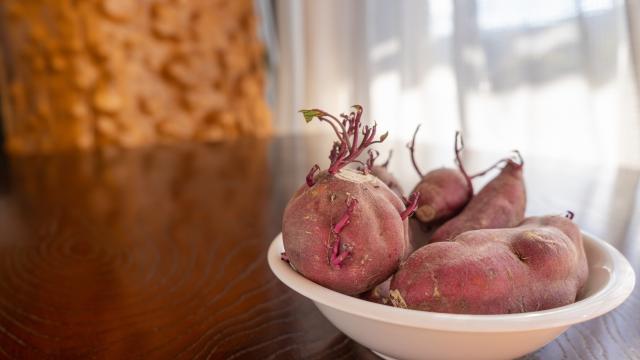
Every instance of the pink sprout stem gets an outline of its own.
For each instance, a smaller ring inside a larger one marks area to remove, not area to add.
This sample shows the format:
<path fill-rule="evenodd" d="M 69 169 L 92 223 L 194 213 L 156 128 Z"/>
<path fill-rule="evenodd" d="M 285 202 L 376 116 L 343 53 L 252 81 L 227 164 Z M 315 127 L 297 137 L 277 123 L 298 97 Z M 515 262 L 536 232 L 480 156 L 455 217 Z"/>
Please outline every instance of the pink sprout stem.
<path fill-rule="evenodd" d="M 411 161 L 413 165 L 414 168 L 420 177 L 424 177 L 422 172 L 419 168 L 417 164 L 417 162 L 415 158 L 415 142 L 417 135 L 418 132 L 420 128 L 421 124 L 418 124 L 414 132 L 411 142 L 407 144 L 407 147 L 410 151 Z"/>
<path fill-rule="evenodd" d="M 339 138 L 343 140 L 346 143 L 347 147 L 351 147 L 351 143 L 348 136 L 349 132 L 344 123 L 338 119 L 334 116 L 328 113 L 324 113 L 324 116 L 319 118 L 322 120 L 331 124 L 334 128 L 334 130 Z M 336 128 L 333 124 L 337 124 L 340 129 Z"/>
<path fill-rule="evenodd" d="M 499 160 L 495 163 L 486 169 L 482 171 L 470 176 L 471 179 L 476 179 L 474 178 L 480 177 L 485 175 L 492 170 L 496 168 L 510 160 L 511 159 L 502 159 L 500 160 Z"/>
<path fill-rule="evenodd" d="M 332 248 L 331 257 L 331 263 L 334 264 L 334 259 L 336 259 L 339 253 L 340 242 L 340 238 L 339 235 L 336 235 L 335 237 L 336 239 L 333 244 Z"/>
<path fill-rule="evenodd" d="M 524 165 L 524 160 L 519 150 L 515 149 L 512 151 L 516 154 L 517 158 L 516 160 L 518 161 L 517 163 L 520 167 Z"/>
<path fill-rule="evenodd" d="M 360 118 L 362 113 L 362 109 L 359 105 L 357 108 L 357 113 L 351 112 L 349 117 L 353 118 L 357 117 L 357 121 L 358 125 L 357 126 L 353 128 L 353 140 L 350 152 L 354 154 L 357 150 L 358 142 L 358 129 L 360 126 Z M 347 118 L 347 122 L 348 124 L 348 120 Z"/>
<path fill-rule="evenodd" d="M 339 254 L 338 254 L 340 243 L 340 239 L 338 234 L 332 250 L 331 265 L 338 269 L 340 269 L 342 266 L 343 261 L 351 254 L 347 249 L 347 251 L 343 251 Z"/>
<path fill-rule="evenodd" d="M 373 149 L 369 149 L 368 152 L 368 158 L 365 165 L 361 170 L 362 170 L 363 174 L 367 175 L 366 174 L 370 173 L 374 165 L 375 161 L 379 156 L 379 152 L 378 151 Z"/>
<path fill-rule="evenodd" d="M 338 234 L 342 231 L 345 226 L 349 224 L 352 215 L 355 207 L 358 202 L 356 199 L 351 199 L 351 198 L 347 200 L 347 208 L 345 212 L 334 226 L 332 230 L 333 234 Z"/>
<path fill-rule="evenodd" d="M 327 122 L 331 124 L 338 137 L 339 145 L 334 144 L 330 157 L 331 163 L 328 172 L 331 174 L 335 174 L 343 167 L 352 162 L 357 162 L 357 157 L 368 147 L 373 144 L 382 142 L 387 136 L 387 134 L 382 135 L 378 140 L 374 140 L 376 133 L 377 126 L 375 123 L 372 127 L 366 126 L 362 126 L 361 119 L 363 111 L 362 107 L 358 105 L 353 105 L 354 110 L 348 114 L 341 114 L 342 121 L 331 115 L 323 112 L 319 117 L 320 120 Z M 362 140 L 358 137 L 362 134 Z"/>
<path fill-rule="evenodd" d="M 454 143 L 455 161 L 458 166 L 460 171 L 465 179 L 468 187 L 468 192 L 470 197 L 474 195 L 473 185 L 471 180 L 472 178 L 468 174 L 465 169 L 462 162 L 460 154 L 464 148 L 464 144 L 462 136 L 460 131 L 456 131 L 455 136 Z"/>
<path fill-rule="evenodd" d="M 394 150 L 390 150 L 389 153 L 387 160 L 382 164 L 380 165 L 386 169 L 390 163 L 391 157 L 392 159 L 393 151 Z"/>
<path fill-rule="evenodd" d="M 341 243 L 341 239 L 340 234 L 345 227 L 350 223 L 350 219 L 357 203 L 356 199 L 349 198 L 347 201 L 347 208 L 344 213 L 333 227 L 332 232 L 335 238 L 332 248 L 330 260 L 330 264 L 340 270 L 342 263 L 350 254 L 349 250 L 340 251 Z"/>
<path fill-rule="evenodd" d="M 470 176 L 471 180 L 477 177 L 483 176 L 492 170 L 496 168 L 498 168 L 502 165 L 508 163 L 509 161 L 513 161 L 513 162 L 517 161 L 518 166 L 523 166 L 524 164 L 524 160 L 522 156 L 518 150 L 513 150 L 514 155 L 515 153 L 515 158 L 511 157 L 506 158 L 498 160 L 498 161 L 489 167 L 484 170 L 480 172 Z"/>
<path fill-rule="evenodd" d="M 310 170 L 306 177 L 306 182 L 309 187 L 312 187 L 315 183 L 314 179 L 315 173 L 319 171 L 321 169 L 320 168 L 316 163 Z"/>
<path fill-rule="evenodd" d="M 415 192 L 410 195 L 406 205 L 406 209 L 400 213 L 400 216 L 403 221 L 414 213 L 417 207 L 420 194 L 419 192 Z"/>

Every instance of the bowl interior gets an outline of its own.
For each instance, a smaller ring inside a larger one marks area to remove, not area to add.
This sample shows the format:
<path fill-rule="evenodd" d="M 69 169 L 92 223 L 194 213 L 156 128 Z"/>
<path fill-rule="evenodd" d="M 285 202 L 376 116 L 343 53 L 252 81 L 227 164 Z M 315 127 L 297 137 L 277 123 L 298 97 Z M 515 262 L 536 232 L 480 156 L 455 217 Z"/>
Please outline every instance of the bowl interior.
<path fill-rule="evenodd" d="M 604 249 L 599 248 L 599 244 L 590 236 L 587 235 L 584 242 L 585 252 L 587 259 L 589 270 L 589 276 L 584 286 L 579 293 L 577 297 L 577 301 L 581 301 L 595 295 L 600 291 L 602 291 L 611 280 L 613 275 L 612 270 L 613 264 L 615 260 L 609 252 Z"/>
<path fill-rule="evenodd" d="M 396 308 L 366 301 L 336 292 L 319 285 L 305 278 L 280 259 L 280 254 L 284 250 L 281 234 L 276 237 L 269 248 L 268 261 L 273 272 L 283 283 L 295 291 L 316 302 L 350 314 L 380 321 L 414 327 L 454 331 L 494 332 L 531 330 L 565 326 L 585 321 L 603 314 L 618 306 L 630 295 L 635 283 L 635 275 L 628 261 L 617 250 L 607 243 L 587 233 L 583 233 L 584 243 L 589 266 L 589 276 L 587 282 L 581 292 L 576 303 L 548 310 L 516 314 L 494 315 L 473 315 L 438 313 Z"/>

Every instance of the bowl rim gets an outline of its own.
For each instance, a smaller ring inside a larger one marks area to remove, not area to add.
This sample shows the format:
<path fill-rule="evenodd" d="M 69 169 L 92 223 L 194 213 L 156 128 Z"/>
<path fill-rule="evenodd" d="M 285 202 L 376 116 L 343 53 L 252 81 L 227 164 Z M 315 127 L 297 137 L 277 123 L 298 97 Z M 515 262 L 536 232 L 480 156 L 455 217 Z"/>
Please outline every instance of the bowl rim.
<path fill-rule="evenodd" d="M 582 230 L 583 240 L 608 258 L 607 266 L 602 266 L 609 274 L 609 280 L 602 289 L 588 297 L 566 306 L 540 311 L 514 314 L 492 315 L 479 315 L 440 313 L 398 308 L 367 301 L 328 289 L 305 278 L 279 257 L 284 249 L 281 233 L 276 236 L 269 247 L 267 257 L 269 266 L 276 277 L 291 289 L 317 303 L 354 315 L 387 323 L 426 329 L 467 332 L 501 332 L 524 331 L 562 327 L 586 321 L 611 311 L 625 301 L 631 293 L 635 284 L 635 272 L 625 257 L 610 244 Z"/>

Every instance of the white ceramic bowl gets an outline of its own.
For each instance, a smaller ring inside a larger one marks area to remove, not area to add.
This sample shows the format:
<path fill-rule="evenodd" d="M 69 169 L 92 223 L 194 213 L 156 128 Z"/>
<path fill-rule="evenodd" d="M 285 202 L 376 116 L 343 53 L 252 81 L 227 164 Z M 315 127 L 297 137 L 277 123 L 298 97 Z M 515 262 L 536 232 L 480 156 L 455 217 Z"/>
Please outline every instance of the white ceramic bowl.
<path fill-rule="evenodd" d="M 496 315 L 467 315 L 427 312 L 396 308 L 365 301 L 336 292 L 321 286 L 301 276 L 279 257 L 283 249 L 281 233 L 274 239 L 268 251 L 268 263 L 275 275 L 290 288 L 313 301 L 324 316 L 346 335 L 385 358 L 410 359 L 510 359 L 527 354 L 545 345 L 564 332 L 570 326 L 603 315 L 620 305 L 632 292 L 635 282 L 633 269 L 623 255 L 610 245 L 596 237 L 583 233 L 589 268 L 589 278 L 579 301 L 573 304 L 548 310 L 518 314 Z"/>

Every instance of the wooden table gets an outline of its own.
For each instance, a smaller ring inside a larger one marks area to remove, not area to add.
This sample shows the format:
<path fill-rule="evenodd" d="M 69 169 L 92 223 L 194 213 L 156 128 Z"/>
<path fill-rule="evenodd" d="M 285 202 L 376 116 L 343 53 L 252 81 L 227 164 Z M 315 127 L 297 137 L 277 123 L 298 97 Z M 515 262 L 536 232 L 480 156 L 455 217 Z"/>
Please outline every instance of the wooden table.
<path fill-rule="evenodd" d="M 279 230 L 282 211 L 291 193 L 302 184 L 309 168 L 317 161 L 326 168 L 327 139 L 307 138 L 280 138 L 269 141 L 246 140 L 226 145 L 199 145 L 122 151 L 112 150 L 94 153 L 5 158 L 0 161 L 0 358 L 209 358 L 218 359 L 289 358 L 302 359 L 377 358 L 371 352 L 344 336 L 325 320 L 311 302 L 289 290 L 272 275 L 266 264 L 266 248 Z M 615 167 L 580 165 L 558 160 L 527 158 L 525 173 L 528 185 L 530 214 L 563 213 L 567 208 L 576 212 L 576 221 L 586 230 L 609 241 L 629 258 L 637 272 L 640 268 L 640 222 L 639 171 Z M 630 299 L 614 312 L 573 328 L 528 359 L 640 359 L 640 291 L 637 286 Z M 398 141 L 391 169 L 399 176 L 406 190 L 417 180 L 402 144 Z M 451 164 L 451 149 L 421 146 L 418 153 L 424 168 Z M 465 156 L 469 167 L 478 169 L 494 160 L 497 155 L 469 152 Z"/>

